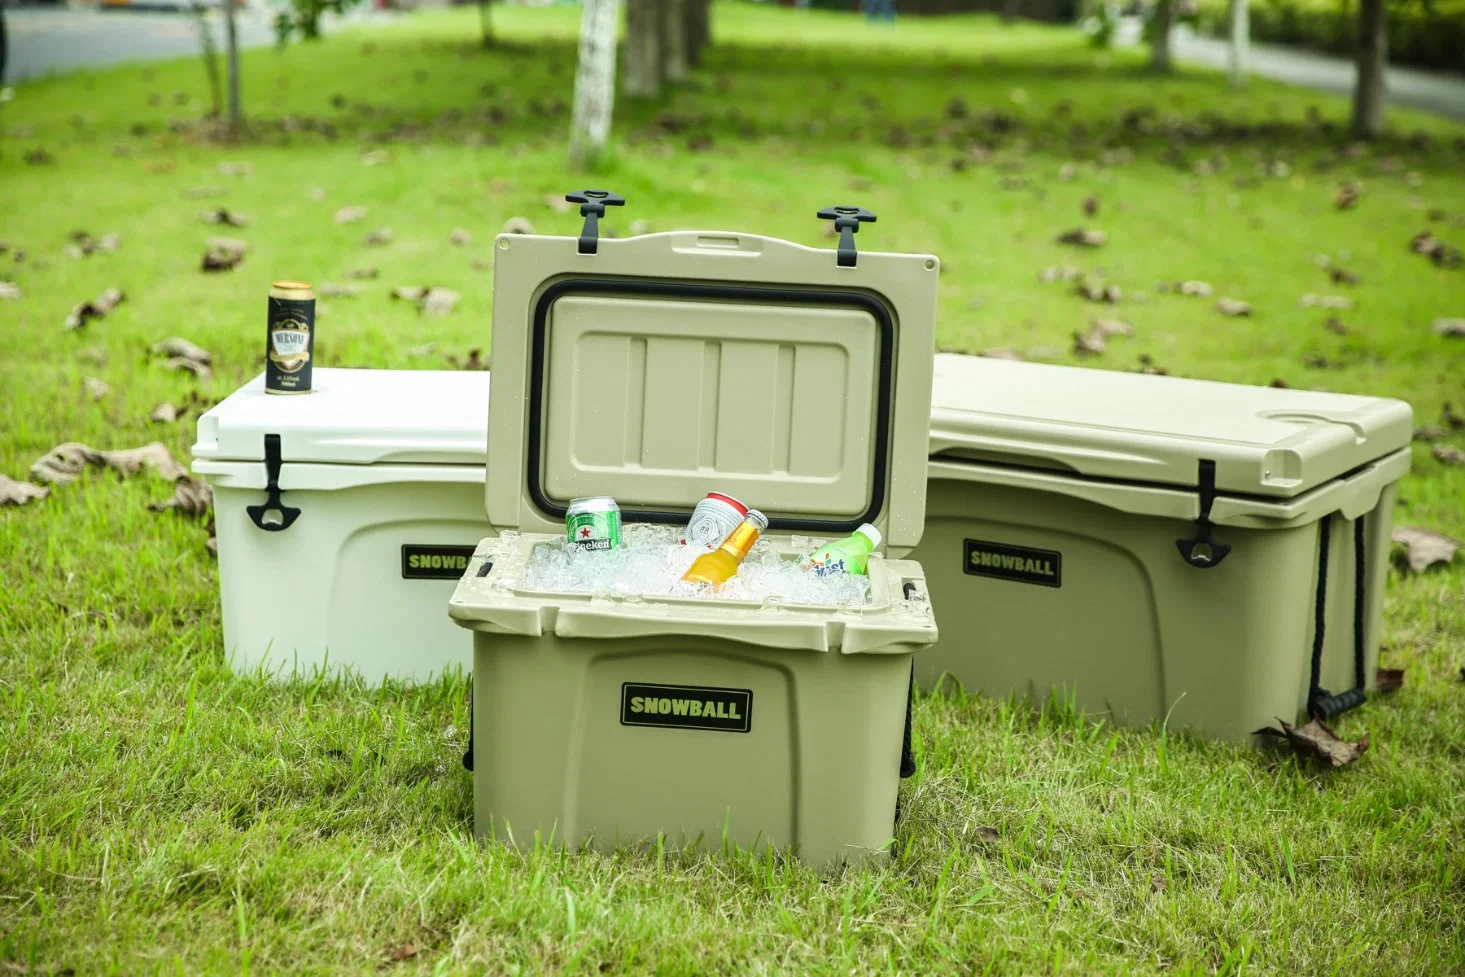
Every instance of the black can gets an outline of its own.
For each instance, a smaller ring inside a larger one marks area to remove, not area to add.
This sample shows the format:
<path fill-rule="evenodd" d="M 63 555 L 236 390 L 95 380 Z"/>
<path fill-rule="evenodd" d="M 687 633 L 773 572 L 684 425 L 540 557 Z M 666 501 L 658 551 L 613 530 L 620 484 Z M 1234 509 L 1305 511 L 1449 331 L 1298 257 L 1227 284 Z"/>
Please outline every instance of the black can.
<path fill-rule="evenodd" d="M 315 298 L 310 283 L 297 281 L 276 281 L 269 293 L 267 311 L 267 353 L 265 373 L 265 391 L 271 394 L 302 394 L 312 392 L 312 360 L 314 349 Z"/>

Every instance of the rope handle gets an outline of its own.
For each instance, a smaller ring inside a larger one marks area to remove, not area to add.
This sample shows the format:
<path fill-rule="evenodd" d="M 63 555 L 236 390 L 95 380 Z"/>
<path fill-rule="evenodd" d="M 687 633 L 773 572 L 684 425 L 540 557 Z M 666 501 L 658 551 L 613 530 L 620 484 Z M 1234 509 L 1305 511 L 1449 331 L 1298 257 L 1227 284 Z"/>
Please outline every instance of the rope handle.
<path fill-rule="evenodd" d="M 1353 533 L 1355 564 L 1354 595 L 1354 647 L 1355 687 L 1335 695 L 1320 686 L 1321 665 L 1325 635 L 1327 582 L 1332 518 L 1331 512 L 1321 520 L 1320 529 L 1318 582 L 1315 600 L 1315 621 L 1308 698 L 1308 714 L 1324 720 L 1362 705 L 1367 699 L 1366 683 L 1365 646 L 1366 550 L 1365 542 L 1366 516 L 1361 515 L 1355 520 Z"/>

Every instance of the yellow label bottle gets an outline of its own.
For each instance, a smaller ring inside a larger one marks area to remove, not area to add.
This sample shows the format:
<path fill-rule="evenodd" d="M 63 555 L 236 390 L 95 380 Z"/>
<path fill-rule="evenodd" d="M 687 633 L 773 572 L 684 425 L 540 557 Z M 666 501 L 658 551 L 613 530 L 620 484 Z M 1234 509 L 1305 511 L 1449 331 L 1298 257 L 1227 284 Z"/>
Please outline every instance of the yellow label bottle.
<path fill-rule="evenodd" d="M 741 563 L 768 524 L 766 517 L 760 511 L 749 509 L 744 519 L 724 541 L 718 549 L 698 557 L 682 579 L 693 583 L 719 585 L 736 574 Z"/>

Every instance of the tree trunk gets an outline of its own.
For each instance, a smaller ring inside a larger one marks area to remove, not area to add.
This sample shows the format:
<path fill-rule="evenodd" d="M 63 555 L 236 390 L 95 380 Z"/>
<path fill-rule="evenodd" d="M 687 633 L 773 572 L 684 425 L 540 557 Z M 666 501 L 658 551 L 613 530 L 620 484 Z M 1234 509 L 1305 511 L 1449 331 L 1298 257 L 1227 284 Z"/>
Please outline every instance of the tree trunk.
<path fill-rule="evenodd" d="M 579 39 L 578 63 L 575 83 L 570 142 L 570 160 L 573 167 L 586 168 L 595 166 L 604 152 L 610 133 L 615 91 L 616 40 L 620 0 L 584 0 Z"/>
<path fill-rule="evenodd" d="M 1230 45 L 1228 55 L 1228 80 L 1233 87 L 1240 87 L 1245 84 L 1249 71 L 1249 45 L 1250 41 L 1249 20 L 1249 0 L 1230 0 Z"/>
<path fill-rule="evenodd" d="M 1386 79 L 1387 57 L 1385 0 L 1360 0 L 1356 87 L 1354 95 L 1353 126 L 1354 134 L 1363 140 L 1376 138 L 1383 133 L 1386 95 Z"/>
<path fill-rule="evenodd" d="M 477 0 L 480 15 L 481 37 L 483 47 L 488 48 L 494 46 L 494 38 L 491 15 L 491 0 Z"/>
<path fill-rule="evenodd" d="M 1172 69 L 1172 64 L 1170 40 L 1174 16 L 1174 0 L 1157 0 L 1155 7 L 1151 26 L 1152 36 L 1151 40 L 1152 46 L 1151 68 L 1156 71 L 1169 73 Z"/>
<path fill-rule="evenodd" d="M 222 94 L 215 43 L 206 20 L 206 9 L 199 0 L 191 0 L 190 11 L 195 17 L 200 36 L 202 55 L 211 93 L 212 107 L 210 114 L 214 119 L 222 116 Z"/>
<path fill-rule="evenodd" d="M 687 77 L 688 69 L 686 50 L 687 32 L 685 22 L 685 7 L 688 0 L 661 0 L 660 6 L 664 18 L 662 31 L 663 77 L 668 81 L 681 81 Z"/>
<path fill-rule="evenodd" d="M 662 78 L 661 34 L 662 30 L 661 13 L 659 0 L 627 0 L 626 25 L 626 56 L 624 68 L 624 91 L 628 97 L 655 98 L 660 94 Z"/>
<path fill-rule="evenodd" d="M 229 105 L 229 126 L 230 134 L 235 136 L 239 135 L 242 123 L 239 59 L 235 4 L 233 0 L 223 0 L 227 42 Z"/>
<path fill-rule="evenodd" d="M 1010 25 L 1016 22 L 1020 17 L 1023 5 L 1022 0 L 1003 0 L 1001 10 L 1001 19 L 1004 24 Z"/>
<path fill-rule="evenodd" d="M 703 49 L 710 41 L 710 0 L 684 0 L 686 7 L 686 58 L 690 67 L 697 67 L 701 66 Z"/>

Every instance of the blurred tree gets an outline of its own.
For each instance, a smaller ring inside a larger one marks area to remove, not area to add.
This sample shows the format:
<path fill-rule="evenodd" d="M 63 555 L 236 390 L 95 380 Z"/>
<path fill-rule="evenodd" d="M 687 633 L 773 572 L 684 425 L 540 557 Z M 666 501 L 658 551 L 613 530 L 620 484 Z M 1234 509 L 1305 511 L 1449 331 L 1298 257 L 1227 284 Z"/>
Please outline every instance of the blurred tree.
<path fill-rule="evenodd" d="M 215 43 L 207 21 L 207 10 L 199 0 L 190 0 L 189 11 L 195 19 L 200 38 L 202 56 L 211 94 L 211 103 L 210 118 L 219 118 L 222 114 L 222 95 Z"/>
<path fill-rule="evenodd" d="M 230 136 L 239 136 L 242 124 L 242 117 L 238 42 L 236 18 L 235 0 L 223 0 L 227 45 L 228 67 L 229 109 L 228 123 Z"/>
<path fill-rule="evenodd" d="M 572 113 L 569 155 L 572 167 L 593 168 L 603 155 L 610 131 L 615 91 L 616 41 L 620 0 L 584 0 L 579 37 L 579 47 Z"/>
<path fill-rule="evenodd" d="M 711 0 L 684 0 L 686 7 L 686 58 L 691 67 L 701 66 L 703 49 L 711 43 L 711 33 L 710 12 Z"/>
<path fill-rule="evenodd" d="M 659 96 L 663 77 L 662 48 L 662 14 L 659 0 L 627 0 L 626 15 L 626 50 L 624 91 L 630 97 L 653 98 Z"/>
<path fill-rule="evenodd" d="M 480 19 L 482 45 L 486 48 L 494 46 L 494 37 L 491 16 L 491 0 L 477 0 Z"/>
<path fill-rule="evenodd" d="M 1171 35 L 1174 24 L 1174 0 L 1156 0 L 1145 28 L 1145 34 L 1151 45 L 1151 70 L 1168 73 L 1172 70 L 1173 65 L 1171 53 Z"/>
<path fill-rule="evenodd" d="M 360 0 L 285 0 L 284 7 L 275 15 L 274 26 L 278 44 L 282 46 L 295 34 L 309 41 L 320 37 L 320 22 L 326 12 L 342 14 Z"/>
<path fill-rule="evenodd" d="M 1248 0 L 1230 0 L 1230 42 L 1228 54 L 1228 80 L 1233 87 L 1244 86 L 1249 69 L 1249 46 L 1250 36 Z"/>
<path fill-rule="evenodd" d="M 1360 0 L 1355 84 L 1352 126 L 1355 135 L 1364 139 L 1378 138 L 1383 132 L 1386 94 L 1387 46 L 1387 14 L 1384 0 Z"/>
<path fill-rule="evenodd" d="M 660 0 L 662 17 L 661 44 L 663 78 L 668 81 L 682 81 L 686 79 L 688 71 L 687 44 L 688 37 L 687 18 L 688 0 Z"/>

